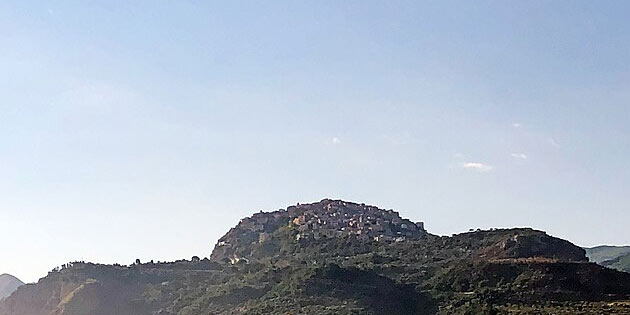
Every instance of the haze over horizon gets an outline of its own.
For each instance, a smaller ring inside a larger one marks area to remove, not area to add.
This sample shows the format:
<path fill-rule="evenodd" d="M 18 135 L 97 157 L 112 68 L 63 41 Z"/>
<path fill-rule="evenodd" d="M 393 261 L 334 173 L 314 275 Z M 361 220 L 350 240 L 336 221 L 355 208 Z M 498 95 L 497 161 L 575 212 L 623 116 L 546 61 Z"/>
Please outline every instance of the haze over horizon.
<path fill-rule="evenodd" d="M 254 3 L 138 1 L 134 2 L 24 1 L 0 4 L 0 96 L 0 253 L 0 274 L 7 273 L 31 283 L 56 266 L 75 260 L 128 264 L 137 259 L 167 261 L 209 255 L 216 240 L 245 215 L 328 198 L 344 199 L 399 211 L 403 217 L 425 222 L 428 232 L 449 235 L 473 228 L 532 227 L 583 246 L 630 244 L 630 194 L 630 170 L 626 160 L 630 153 L 630 27 L 628 2 L 553 1 L 503 2 L 334 1 Z"/>

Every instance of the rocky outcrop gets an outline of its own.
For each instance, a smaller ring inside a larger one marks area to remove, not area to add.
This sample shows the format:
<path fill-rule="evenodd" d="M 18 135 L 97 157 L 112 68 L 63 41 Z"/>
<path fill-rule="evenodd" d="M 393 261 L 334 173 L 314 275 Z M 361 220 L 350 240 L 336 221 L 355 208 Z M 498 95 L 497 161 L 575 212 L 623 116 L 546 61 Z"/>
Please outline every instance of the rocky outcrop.
<path fill-rule="evenodd" d="M 477 257 L 484 260 L 510 259 L 529 259 L 540 258 L 554 261 L 565 262 L 587 262 L 588 260 L 584 249 L 564 240 L 549 235 L 544 232 L 522 227 L 521 229 L 496 229 L 488 231 L 482 231 L 460 234 L 455 238 L 481 238 L 485 240 L 485 244 L 481 247 Z"/>

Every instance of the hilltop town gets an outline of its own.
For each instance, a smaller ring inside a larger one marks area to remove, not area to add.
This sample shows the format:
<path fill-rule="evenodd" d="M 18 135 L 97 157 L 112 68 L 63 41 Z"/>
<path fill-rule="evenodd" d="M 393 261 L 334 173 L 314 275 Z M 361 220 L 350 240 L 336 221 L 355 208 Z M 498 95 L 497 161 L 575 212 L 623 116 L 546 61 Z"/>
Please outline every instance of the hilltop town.
<path fill-rule="evenodd" d="M 141 263 L 139 259 L 130 266 L 75 262 L 54 269 L 36 284 L 22 286 L 9 297 L 0 301 L 0 315 L 47 315 L 116 314 L 120 315 L 273 314 L 381 314 L 386 315 L 535 314 L 630 314 L 630 275 L 588 262 L 583 248 L 530 228 L 495 229 L 444 236 L 431 235 L 425 231 L 423 223 L 404 219 L 396 212 L 362 204 L 326 199 L 311 204 L 300 204 L 272 212 L 260 212 L 243 219 L 217 243 L 209 259 L 194 256 L 189 260 Z"/>
<path fill-rule="evenodd" d="M 326 238 L 334 238 L 349 237 L 364 241 L 391 242 L 402 242 L 408 240 L 417 240 L 427 235 L 423 222 L 415 222 L 402 218 L 395 210 L 384 210 L 373 206 L 337 200 L 325 199 L 319 202 L 307 204 L 299 204 L 272 212 L 260 212 L 241 220 L 237 226 L 233 228 L 219 240 L 213 253 L 213 258 L 228 257 L 233 261 L 239 261 L 240 257 L 231 257 L 232 248 L 264 243 L 272 239 L 272 234 L 280 228 L 286 227 L 293 231 L 295 240 L 301 242 Z"/>
<path fill-rule="evenodd" d="M 363 204 L 357 204 L 338 200 L 332 201 L 324 200 L 319 203 L 293 206 L 287 209 L 289 216 L 293 218 L 290 223 L 295 226 L 299 232 L 296 236 L 297 240 L 311 238 L 315 239 L 348 236 L 354 236 L 360 240 L 391 241 L 403 241 L 407 239 L 416 239 L 426 234 L 423 222 L 414 223 L 407 219 L 402 219 L 397 211 L 389 210 L 383 210 L 376 207 Z"/>

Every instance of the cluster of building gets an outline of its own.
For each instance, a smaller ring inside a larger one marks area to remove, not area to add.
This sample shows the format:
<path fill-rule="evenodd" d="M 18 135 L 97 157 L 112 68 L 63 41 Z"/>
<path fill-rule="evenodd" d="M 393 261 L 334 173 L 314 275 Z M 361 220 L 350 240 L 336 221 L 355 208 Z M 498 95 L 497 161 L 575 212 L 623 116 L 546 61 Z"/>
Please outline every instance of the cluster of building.
<path fill-rule="evenodd" d="M 372 206 L 336 200 L 325 199 L 319 202 L 310 204 L 300 204 L 269 213 L 263 212 L 257 213 L 250 217 L 242 219 L 237 226 L 233 228 L 224 236 L 220 239 L 213 253 L 213 258 L 232 257 L 238 251 L 256 243 L 263 243 L 271 239 L 274 232 L 280 228 L 289 226 L 296 231 L 295 237 L 297 241 L 341 237 L 353 237 L 360 240 L 389 241 L 401 241 L 419 239 L 427 234 L 422 222 L 414 222 L 401 218 L 397 212 L 392 210 L 385 210 Z"/>
<path fill-rule="evenodd" d="M 338 237 L 352 236 L 362 240 L 389 241 L 403 241 L 407 239 L 416 239 L 426 234 L 423 222 L 414 222 L 401 218 L 399 214 L 392 210 L 384 210 L 371 206 L 340 201 L 326 200 L 318 204 L 298 205 L 287 209 L 289 216 L 293 217 L 291 224 L 299 231 L 295 239 L 316 239 Z"/>

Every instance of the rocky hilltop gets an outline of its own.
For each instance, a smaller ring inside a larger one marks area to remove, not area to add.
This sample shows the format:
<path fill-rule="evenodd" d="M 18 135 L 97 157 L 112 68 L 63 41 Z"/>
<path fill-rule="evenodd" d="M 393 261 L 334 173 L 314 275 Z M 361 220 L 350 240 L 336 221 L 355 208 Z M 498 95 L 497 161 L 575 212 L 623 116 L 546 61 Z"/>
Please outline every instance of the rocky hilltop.
<path fill-rule="evenodd" d="M 290 237 L 303 244 L 323 239 L 354 239 L 358 241 L 401 242 L 408 240 L 417 240 L 427 236 L 423 222 L 415 222 L 402 218 L 398 212 L 391 210 L 385 210 L 372 206 L 337 200 L 325 199 L 319 202 L 308 204 L 299 204 L 272 212 L 260 212 L 243 219 L 225 235 L 219 239 L 211 255 L 213 260 L 237 262 L 255 253 L 255 248 L 260 247 L 274 238 L 288 237 L 283 231 L 289 232 Z"/>
<path fill-rule="evenodd" d="M 0 302 L 0 315 L 112 315 L 287 314 L 410 314 L 630 314 L 630 274 L 610 269 L 588 262 L 584 250 L 569 242 L 532 229 L 496 229 L 463 233 L 448 237 L 429 234 L 422 223 L 403 218 L 395 211 L 337 200 L 326 199 L 315 203 L 297 205 L 273 212 L 260 212 L 242 220 L 219 240 L 209 258 L 185 260 L 168 263 L 136 263 L 128 266 L 95 264 L 80 262 L 65 265 L 52 271 L 37 284 L 22 286 L 9 298 Z"/>

